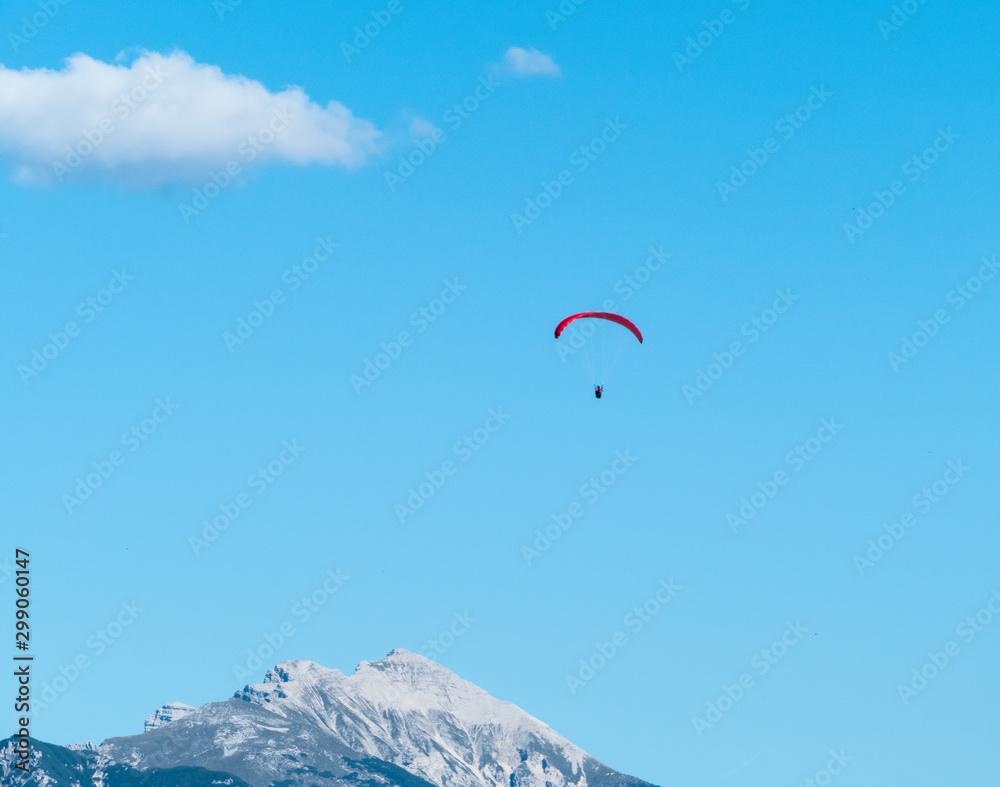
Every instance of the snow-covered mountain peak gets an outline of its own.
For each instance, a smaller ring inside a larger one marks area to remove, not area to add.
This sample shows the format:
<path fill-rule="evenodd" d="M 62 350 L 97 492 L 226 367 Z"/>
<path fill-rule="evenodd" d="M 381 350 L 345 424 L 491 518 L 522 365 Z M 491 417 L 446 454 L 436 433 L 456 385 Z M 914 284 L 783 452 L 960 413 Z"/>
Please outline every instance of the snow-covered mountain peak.
<path fill-rule="evenodd" d="M 274 684 L 302 681 L 308 682 L 331 673 L 343 676 L 338 670 L 324 667 L 310 660 L 290 660 L 278 664 L 266 672 L 264 680 L 265 684 L 273 683 Z"/>
<path fill-rule="evenodd" d="M 432 674 L 455 676 L 450 670 L 423 656 L 402 648 L 395 648 L 383 659 L 371 661 L 361 661 L 352 676 L 346 676 L 338 670 L 325 667 L 310 660 L 292 660 L 279 663 L 265 674 L 264 683 L 278 683 L 296 681 L 332 680 L 351 678 L 371 670 L 394 673 L 400 677 L 404 676 L 417 677 Z"/>
<path fill-rule="evenodd" d="M 171 702 L 162 706 L 147 717 L 145 721 L 144 732 L 148 732 L 163 726 L 184 716 L 195 710 L 195 708 L 186 704 L 177 702 Z"/>
<path fill-rule="evenodd" d="M 325 719 L 324 711 L 334 699 L 349 708 L 378 716 L 388 713 L 418 713 L 425 717 L 431 713 L 445 713 L 457 717 L 463 724 L 502 725 L 553 734 L 547 726 L 510 703 L 495 699 L 485 691 L 431 660 L 405 649 L 394 649 L 382 660 L 360 662 L 354 673 L 348 676 L 310 661 L 290 661 L 280 663 L 266 673 L 263 683 L 248 686 L 234 694 L 234 698 L 255 702 L 279 714 L 293 709 L 314 716 L 322 723 Z"/>
<path fill-rule="evenodd" d="M 380 660 L 360 662 L 355 672 L 370 669 L 385 671 L 413 672 L 430 671 L 450 672 L 450 670 L 425 657 L 401 648 L 397 648 L 390 651 L 385 658 Z"/>
<path fill-rule="evenodd" d="M 551 763 L 560 762 L 574 784 L 583 777 L 584 765 L 597 762 L 549 727 L 511 703 L 500 700 L 446 668 L 409 650 L 395 649 L 381 660 L 361 662 L 351 676 L 309 661 L 282 662 L 268 671 L 262 684 L 248 685 L 233 697 L 256 704 L 288 719 L 301 719 L 315 725 L 356 751 L 392 762 L 437 783 L 467 787 L 509 787 L 511 775 L 518 772 L 524 784 L 551 782 L 552 787 L 563 787 L 559 777 L 548 771 Z"/>

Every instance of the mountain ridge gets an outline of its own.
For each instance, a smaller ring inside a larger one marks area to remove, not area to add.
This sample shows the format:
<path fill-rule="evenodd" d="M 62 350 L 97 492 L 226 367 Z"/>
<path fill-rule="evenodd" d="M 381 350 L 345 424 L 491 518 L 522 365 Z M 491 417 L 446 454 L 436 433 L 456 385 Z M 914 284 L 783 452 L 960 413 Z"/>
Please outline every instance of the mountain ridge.
<path fill-rule="evenodd" d="M 361 661 L 350 676 L 307 659 L 283 661 L 268 670 L 260 684 L 247 684 L 226 700 L 193 707 L 175 701 L 162 706 L 147 717 L 143 734 L 109 738 L 98 746 L 88 743 L 65 748 L 46 744 L 39 764 L 55 780 L 11 781 L 12 785 L 42 784 L 75 787 L 117 787 L 117 783 L 167 787 L 174 778 L 178 785 L 226 784 L 254 787 L 654 787 L 645 781 L 618 772 L 593 757 L 514 704 L 498 699 L 440 664 L 399 647 L 377 661 Z M 5 766 L 0 752 L 0 774 Z"/>

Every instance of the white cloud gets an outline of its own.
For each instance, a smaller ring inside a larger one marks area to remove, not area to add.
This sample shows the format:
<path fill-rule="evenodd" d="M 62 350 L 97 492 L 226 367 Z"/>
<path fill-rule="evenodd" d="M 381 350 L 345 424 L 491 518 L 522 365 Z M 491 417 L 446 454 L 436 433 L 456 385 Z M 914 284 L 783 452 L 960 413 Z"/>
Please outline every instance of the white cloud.
<path fill-rule="evenodd" d="M 422 139 L 429 138 L 440 132 L 439 128 L 424 118 L 418 116 L 412 119 L 409 126 L 409 132 L 412 139 Z"/>
<path fill-rule="evenodd" d="M 67 60 L 64 70 L 36 69 L 9 70 L 0 64 L 0 152 L 12 161 L 16 180 L 24 182 L 59 183 L 83 177 L 133 185 L 150 185 L 204 180 L 209 171 L 234 161 L 243 169 L 263 163 L 357 166 L 381 148 L 381 132 L 336 101 L 320 107 L 298 86 L 272 93 L 257 81 L 223 73 L 218 67 L 196 63 L 187 53 L 175 52 L 167 56 L 147 52 L 127 65 L 108 64 L 79 53 Z"/>
<path fill-rule="evenodd" d="M 561 76 L 561 70 L 551 57 L 540 52 L 536 49 L 526 49 L 511 46 L 505 53 L 503 61 L 495 67 L 498 72 L 513 77 L 523 77 L 539 75 L 552 76 Z"/>

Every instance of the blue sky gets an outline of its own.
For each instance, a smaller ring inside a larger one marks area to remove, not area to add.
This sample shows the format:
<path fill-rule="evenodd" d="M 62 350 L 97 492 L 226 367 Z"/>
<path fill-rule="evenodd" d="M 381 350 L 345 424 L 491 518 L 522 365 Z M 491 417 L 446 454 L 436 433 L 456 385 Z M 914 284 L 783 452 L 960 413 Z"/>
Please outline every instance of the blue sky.
<path fill-rule="evenodd" d="M 66 3 L 54 15 L 19 0 L 2 10 L 0 233 L 7 560 L 16 546 L 32 552 L 35 689 L 70 674 L 32 724 L 35 737 L 61 744 L 140 732 L 142 719 L 162 703 L 220 701 L 282 659 L 309 659 L 347 672 L 397 646 L 422 651 L 501 698 L 511 700 L 611 766 L 658 784 L 794 785 L 826 768 L 837 784 L 984 784 L 995 778 L 1000 634 L 997 573 L 997 365 L 996 186 L 995 8 L 916 3 L 781 7 L 752 0 L 696 2 L 676 11 L 654 3 L 412 4 L 241 3 L 222 15 L 207 0 L 141 8 L 121 2 Z M 623 312 L 643 329 L 645 344 L 628 343 L 599 403 L 578 356 L 560 357 L 551 330 L 566 314 L 601 307 Z M 61 182 L 53 165 L 104 117 L 114 128 Z M 107 100 L 139 83 L 159 57 L 168 73 L 127 112 Z M 443 483 L 411 517 L 398 515 L 409 494 L 449 462 Z M 573 525 L 530 559 L 524 549 L 574 505 Z M 237 174 L 192 215 L 187 206 L 234 161 Z M 203 521 L 240 513 L 215 540 L 198 547 Z M 103 467 L 107 476 L 87 498 L 67 505 L 80 480 Z M 252 659 L 283 626 L 295 630 L 258 668 Z M 269 125 L 283 105 L 297 116 L 285 129 Z M 24 20 L 39 12 L 46 22 L 28 39 Z M 363 48 L 356 26 L 380 27 Z M 258 324 L 236 345 L 241 318 Z"/>

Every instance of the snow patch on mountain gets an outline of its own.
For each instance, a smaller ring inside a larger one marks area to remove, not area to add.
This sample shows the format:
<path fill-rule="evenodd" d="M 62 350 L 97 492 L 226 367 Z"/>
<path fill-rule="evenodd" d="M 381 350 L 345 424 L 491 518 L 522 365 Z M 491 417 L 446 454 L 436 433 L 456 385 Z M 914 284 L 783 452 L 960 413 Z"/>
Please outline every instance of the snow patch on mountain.
<path fill-rule="evenodd" d="M 88 740 L 81 744 L 68 744 L 63 748 L 76 752 L 97 752 L 100 748 Z"/>

